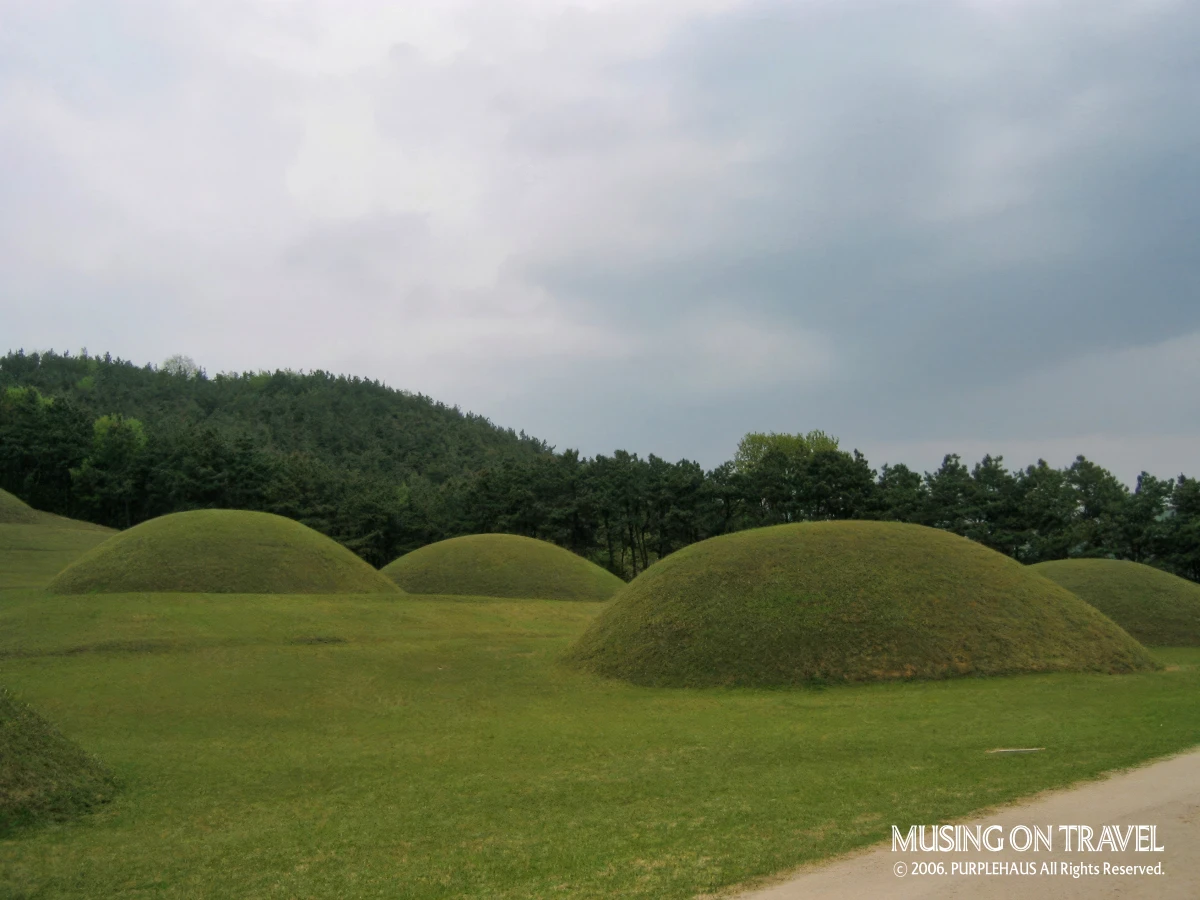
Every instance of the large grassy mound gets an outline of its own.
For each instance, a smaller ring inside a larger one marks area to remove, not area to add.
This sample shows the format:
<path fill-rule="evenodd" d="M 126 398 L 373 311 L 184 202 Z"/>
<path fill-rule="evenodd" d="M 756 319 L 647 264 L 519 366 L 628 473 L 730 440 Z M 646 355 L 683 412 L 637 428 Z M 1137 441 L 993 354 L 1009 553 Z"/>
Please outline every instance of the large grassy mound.
<path fill-rule="evenodd" d="M 489 596 L 493 597 L 574 600 L 606 600 L 625 585 L 621 579 L 589 561 L 554 544 L 526 537 L 504 534 L 482 534 L 449 539 L 418 549 L 392 562 L 381 571 L 409 593 Z"/>
<path fill-rule="evenodd" d="M 1102 559 L 1071 559 L 1045 562 L 1032 566 L 1032 570 L 1056 582 L 1098 609 L 1143 643 L 1152 646 L 1200 646 L 1200 585 L 1148 566 L 1130 561 Z"/>
<path fill-rule="evenodd" d="M 76 560 L 46 585 L 51 592 L 60 593 L 177 592 L 218 593 L 398 593 L 396 586 L 349 550 L 317 532 L 293 520 L 267 513 L 223 510 L 202 510 L 164 515 L 113 536 Z"/>
<path fill-rule="evenodd" d="M 872 522 L 825 522 L 777 526 L 721 536 L 688 547 L 656 563 L 623 590 L 569 651 L 566 659 L 592 672 L 648 685 L 781 685 L 818 681 L 854 681 L 1065 670 L 1124 672 L 1154 667 L 1147 651 L 1106 617 L 1064 589 L 1001 554 L 948 532 L 907 524 Z"/>
<path fill-rule="evenodd" d="M 111 798 L 117 789 L 113 777 L 100 763 L 64 736 L 27 706 L 0 687 L 0 836 L 19 826 L 69 818 L 88 811 Z"/>

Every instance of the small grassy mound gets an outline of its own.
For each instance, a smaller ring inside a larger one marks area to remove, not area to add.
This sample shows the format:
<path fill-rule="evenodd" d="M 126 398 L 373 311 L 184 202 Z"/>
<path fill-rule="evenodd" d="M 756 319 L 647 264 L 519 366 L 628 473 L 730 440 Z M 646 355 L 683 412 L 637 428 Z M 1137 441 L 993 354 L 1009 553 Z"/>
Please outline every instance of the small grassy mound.
<path fill-rule="evenodd" d="M 592 672 L 650 686 L 775 685 L 1051 671 L 1127 672 L 1155 667 L 1146 650 L 1106 617 L 1061 587 L 997 552 L 944 531 L 907 524 L 857 521 L 784 525 L 730 534 L 694 544 L 656 563 L 623 590 L 568 652 L 567 661 Z"/>
<path fill-rule="evenodd" d="M 600 601 L 608 599 L 625 585 L 621 579 L 591 562 L 554 544 L 526 537 L 506 534 L 483 534 L 454 538 L 432 544 L 407 554 L 383 568 L 382 572 L 409 593 L 484 596 L 514 598 Z"/>
<path fill-rule="evenodd" d="M 116 791 L 115 779 L 98 761 L 64 736 L 27 706 L 14 698 L 7 690 L 0 688 L 0 836 L 22 826 L 71 818 L 89 811 L 112 798 Z"/>
<path fill-rule="evenodd" d="M 1129 561 L 1102 559 L 1070 559 L 1045 562 L 1031 566 L 1032 570 L 1064 587 L 1098 609 L 1143 643 L 1150 646 L 1200 646 L 1200 585 L 1152 567 Z"/>
<path fill-rule="evenodd" d="M 400 593 L 394 584 L 345 547 L 294 520 L 266 513 L 223 510 L 199 510 L 161 516 L 118 534 L 92 549 L 59 573 L 46 587 L 53 593 L 99 593 L 154 592 L 324 594 L 347 593 Z"/>

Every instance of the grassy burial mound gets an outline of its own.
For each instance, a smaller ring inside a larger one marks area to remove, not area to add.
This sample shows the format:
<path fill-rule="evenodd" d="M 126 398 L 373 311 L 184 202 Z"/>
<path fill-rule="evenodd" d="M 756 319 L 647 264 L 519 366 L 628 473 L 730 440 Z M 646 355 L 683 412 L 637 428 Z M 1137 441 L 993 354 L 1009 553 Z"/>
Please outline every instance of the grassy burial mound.
<path fill-rule="evenodd" d="M 0 490 L 0 524 L 41 524 L 41 520 L 44 515 L 30 507 L 20 499 L 4 490 Z"/>
<path fill-rule="evenodd" d="M 285 594 L 400 593 L 394 584 L 345 547 L 294 520 L 266 513 L 223 510 L 199 510 L 162 516 L 115 535 L 76 560 L 49 583 L 48 590 L 59 593 L 178 592 L 211 593 L 281 593 Z"/>
<path fill-rule="evenodd" d="M 0 836 L 20 826 L 67 819 L 89 811 L 112 798 L 116 791 L 116 785 L 112 775 L 95 759 L 64 736 L 27 706 L 0 687 Z"/>
<path fill-rule="evenodd" d="M 1146 565 L 1128 561 L 1103 559 L 1071 559 L 1045 562 L 1032 566 L 1032 570 L 1064 587 L 1098 609 L 1143 643 L 1152 646 L 1200 646 L 1200 585 Z"/>
<path fill-rule="evenodd" d="M 72 561 L 114 533 L 112 529 L 35 510 L 10 493 L 0 490 L 0 589 L 16 587 L 35 587 L 43 585 Z"/>
<path fill-rule="evenodd" d="M 64 529 L 83 530 L 109 534 L 113 533 L 113 529 L 87 522 L 72 519 L 36 510 L 9 492 L 0 489 L 0 525 L 34 525 Z"/>
<path fill-rule="evenodd" d="M 493 597 L 601 601 L 608 599 L 625 585 L 621 579 L 591 562 L 554 544 L 526 537 L 504 534 L 480 534 L 444 540 L 406 554 L 385 567 L 381 571 L 409 593 L 489 596 Z"/>
<path fill-rule="evenodd" d="M 1127 672 L 1155 666 L 1145 649 L 1107 618 L 1069 592 L 1001 554 L 949 532 L 907 524 L 875 522 L 823 522 L 776 526 L 721 536 L 688 547 L 656 563 L 624 589 L 568 652 L 568 661 L 594 673 L 652 686 L 783 685 L 818 681 L 856 681 L 1053 671 Z"/>
<path fill-rule="evenodd" d="M 114 532 L 107 530 L 35 525 L 0 524 L 0 589 L 23 587 L 41 587 L 81 555 L 106 540 Z"/>

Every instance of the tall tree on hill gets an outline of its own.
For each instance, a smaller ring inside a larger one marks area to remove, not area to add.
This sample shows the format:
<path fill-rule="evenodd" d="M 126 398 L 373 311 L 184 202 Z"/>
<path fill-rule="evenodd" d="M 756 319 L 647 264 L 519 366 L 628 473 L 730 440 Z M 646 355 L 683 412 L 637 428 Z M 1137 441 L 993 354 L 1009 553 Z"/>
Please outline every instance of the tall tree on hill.
<path fill-rule="evenodd" d="M 838 440 L 818 429 L 805 433 L 790 434 L 750 432 L 739 441 L 733 462 L 734 471 L 742 477 L 747 492 L 745 511 L 757 525 L 765 525 L 792 522 L 806 517 L 801 497 L 805 492 L 805 483 L 811 476 L 808 470 L 810 460 L 815 453 L 833 453 L 838 451 Z M 811 496 L 807 502 L 817 502 Z"/>
<path fill-rule="evenodd" d="M 1028 538 L 1020 513 L 1020 498 L 1018 480 L 1003 466 L 1003 457 L 986 455 L 971 471 L 973 494 L 972 508 L 975 514 L 975 520 L 967 525 L 965 536 L 1014 558 Z"/>
<path fill-rule="evenodd" d="M 203 370 L 195 362 L 191 357 L 181 354 L 176 354 L 165 360 L 160 367 L 161 371 L 171 375 L 176 375 L 188 379 L 195 378 L 203 374 Z"/>
<path fill-rule="evenodd" d="M 583 556 L 588 556 L 596 543 L 595 499 L 587 475 L 587 467 L 576 450 L 568 450 L 560 455 L 546 454 L 538 458 L 536 465 L 548 475 L 542 480 L 543 487 L 538 494 L 538 503 L 545 525 L 546 533 L 543 538 Z"/>
<path fill-rule="evenodd" d="M 666 468 L 664 473 L 665 483 L 660 483 L 657 501 L 660 510 L 665 506 L 667 511 L 660 516 L 662 535 L 660 542 L 659 558 L 712 535 L 712 501 L 705 489 L 705 474 L 699 463 L 688 460 L 681 460 Z"/>
<path fill-rule="evenodd" d="M 1080 455 L 1066 472 L 1067 481 L 1075 491 L 1076 507 L 1072 531 L 1071 556 L 1113 556 L 1121 543 L 1120 519 L 1128 503 L 1129 490 L 1109 472 Z"/>
<path fill-rule="evenodd" d="M 96 522 L 124 529 L 135 523 L 134 505 L 144 494 L 146 435 L 142 423 L 138 420 L 115 414 L 100 417 L 93 425 L 93 441 L 91 451 L 78 468 L 71 471 L 74 492 Z"/>
<path fill-rule="evenodd" d="M 925 478 L 927 494 L 926 508 L 923 514 L 923 523 L 965 536 L 971 528 L 978 524 L 979 514 L 975 501 L 975 485 L 967 468 L 957 454 L 947 454 L 938 470 L 933 473 L 927 473 Z"/>
<path fill-rule="evenodd" d="M 799 433 L 751 432 L 744 435 L 738 445 L 733 462 L 736 470 L 743 474 L 749 474 L 759 465 L 767 454 L 773 451 L 779 453 L 793 465 L 797 465 L 815 451 L 838 450 L 838 440 L 817 429 L 805 433 Z"/>
<path fill-rule="evenodd" d="M 1050 467 L 1046 461 L 1039 459 L 1038 464 L 1029 466 L 1017 476 L 1017 489 L 1018 515 L 1024 527 L 1025 539 L 1015 556 L 1023 562 L 1031 564 L 1042 561 L 1067 558 L 1072 545 L 1072 531 L 1077 509 L 1077 497 L 1064 471 Z"/>
<path fill-rule="evenodd" d="M 69 516 L 76 512 L 72 492 L 71 469 L 79 466 L 91 448 L 92 426 L 89 417 L 73 403 L 44 396 L 36 388 L 10 387 L 0 392 L 0 487 L 24 499 L 36 508 Z"/>
<path fill-rule="evenodd" d="M 1135 490 L 1126 496 L 1124 506 L 1119 512 L 1117 524 L 1118 537 L 1114 555 L 1138 562 L 1157 563 L 1166 553 L 1167 520 L 1174 483 L 1169 479 L 1159 479 L 1143 471 L 1138 478 Z"/>
<path fill-rule="evenodd" d="M 799 518 L 806 520 L 823 520 L 861 518 L 869 515 L 874 506 L 875 474 L 862 454 L 855 450 L 853 454 L 834 449 L 821 449 L 813 452 L 804 462 L 798 474 L 796 505 Z"/>
<path fill-rule="evenodd" d="M 881 467 L 876 483 L 872 516 L 880 519 L 912 523 L 922 523 L 928 502 L 927 486 L 924 477 L 902 464 L 885 464 Z"/>
<path fill-rule="evenodd" d="M 746 484 L 746 476 L 738 471 L 732 461 L 727 461 L 706 474 L 702 494 L 702 508 L 706 511 L 705 532 L 710 536 L 730 533 L 740 529 L 748 519 L 747 508 L 747 497 L 751 494 Z"/>
<path fill-rule="evenodd" d="M 1163 560 L 1171 571 L 1195 581 L 1200 581 L 1200 480 L 1180 475 L 1174 483 L 1169 507 L 1165 519 Z"/>

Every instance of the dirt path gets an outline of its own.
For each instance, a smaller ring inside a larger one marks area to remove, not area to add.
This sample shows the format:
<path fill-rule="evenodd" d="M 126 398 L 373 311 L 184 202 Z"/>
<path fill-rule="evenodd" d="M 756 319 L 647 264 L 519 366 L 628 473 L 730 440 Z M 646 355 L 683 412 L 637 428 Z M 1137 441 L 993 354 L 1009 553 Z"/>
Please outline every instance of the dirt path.
<path fill-rule="evenodd" d="M 1076 788 L 1045 794 L 1032 801 L 969 820 L 969 825 L 1001 825 L 1006 848 L 997 852 L 893 852 L 890 843 L 849 858 L 802 870 L 783 883 L 738 895 L 738 900 L 961 900 L 1052 900 L 1195 900 L 1200 897 L 1200 752 L 1195 751 Z M 1064 852 L 1064 834 L 1057 825 L 1086 824 L 1094 828 L 1093 845 L 1100 839 L 1102 825 L 1119 825 L 1123 835 L 1127 825 L 1157 825 L 1156 842 L 1164 852 L 1135 852 L 1136 832 L 1126 851 Z M 1053 850 L 1017 852 L 1008 847 L 1010 830 L 1014 825 L 1053 826 Z M 951 866 L 968 862 L 1034 864 L 1040 874 L 951 874 Z M 1091 864 L 1100 874 L 1041 874 L 1042 863 Z M 1103 873 L 1103 866 L 1161 865 L 1163 875 Z M 943 864 L 945 875 L 913 874 L 913 862 Z M 894 870 L 902 862 L 910 871 L 900 878 Z M 911 823 L 896 823 L 903 833 Z"/>

